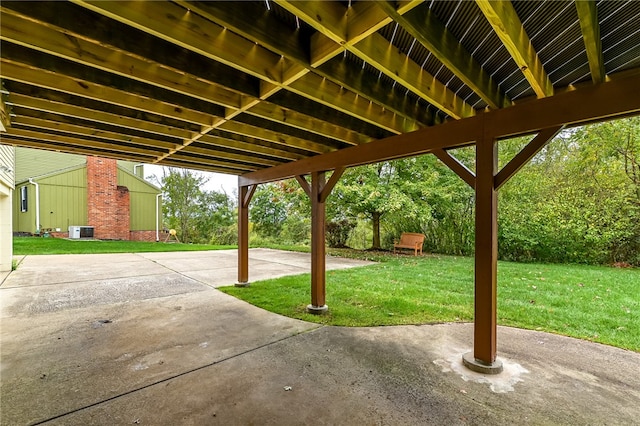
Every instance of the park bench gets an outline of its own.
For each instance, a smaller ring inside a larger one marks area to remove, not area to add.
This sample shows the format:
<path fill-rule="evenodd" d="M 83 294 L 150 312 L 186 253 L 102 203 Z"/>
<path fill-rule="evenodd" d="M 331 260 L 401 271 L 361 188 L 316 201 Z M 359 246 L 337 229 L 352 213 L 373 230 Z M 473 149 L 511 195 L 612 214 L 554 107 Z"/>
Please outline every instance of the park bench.
<path fill-rule="evenodd" d="M 396 249 L 400 248 L 407 249 L 413 249 L 416 257 L 418 254 L 418 250 L 422 255 L 422 247 L 425 239 L 425 235 L 420 233 L 405 233 L 407 232 L 401 234 L 400 241 L 394 243 L 394 254 L 396 253 Z"/>

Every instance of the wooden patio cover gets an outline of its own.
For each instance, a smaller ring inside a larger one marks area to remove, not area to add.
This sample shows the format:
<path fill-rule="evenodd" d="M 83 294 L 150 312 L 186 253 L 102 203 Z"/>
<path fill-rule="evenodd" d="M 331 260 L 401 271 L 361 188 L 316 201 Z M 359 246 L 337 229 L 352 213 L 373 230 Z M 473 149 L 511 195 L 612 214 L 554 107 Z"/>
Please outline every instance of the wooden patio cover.
<path fill-rule="evenodd" d="M 3 144 L 78 153 L 239 175 L 239 283 L 248 283 L 248 205 L 257 184 L 295 176 L 312 200 L 312 312 L 325 310 L 324 235 L 324 202 L 346 167 L 429 153 L 434 154 L 476 190 L 475 337 L 470 362 L 497 372 L 496 348 L 497 189 L 563 128 L 640 113 L 640 2 L 603 0 L 441 1 L 202 1 L 142 2 L 74 0 L 70 2 L 1 2 L 0 34 Z M 496 157 L 498 140 L 528 133 L 536 137 L 508 164 L 498 171 Z M 451 148 L 476 146 L 476 170 L 470 171 L 454 158 Z"/>

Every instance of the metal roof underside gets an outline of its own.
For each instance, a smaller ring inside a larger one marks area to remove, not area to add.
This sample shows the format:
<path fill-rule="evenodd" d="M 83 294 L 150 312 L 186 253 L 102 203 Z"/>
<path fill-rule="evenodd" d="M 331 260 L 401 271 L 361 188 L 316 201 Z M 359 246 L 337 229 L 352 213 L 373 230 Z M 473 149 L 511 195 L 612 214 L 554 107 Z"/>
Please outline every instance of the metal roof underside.
<path fill-rule="evenodd" d="M 490 0 L 374 2 L 369 1 L 313 2 L 289 1 L 224 2 L 216 1 L 90 2 L 75 0 L 71 2 L 4 2 L 0 3 L 1 76 L 5 111 L 10 117 L 10 126 L 1 136 L 3 144 L 109 157 L 239 175 L 476 115 L 482 111 L 506 108 L 523 100 L 553 96 L 571 86 L 601 83 L 611 76 L 640 71 L 640 1 L 529 1 L 495 2 Z"/>

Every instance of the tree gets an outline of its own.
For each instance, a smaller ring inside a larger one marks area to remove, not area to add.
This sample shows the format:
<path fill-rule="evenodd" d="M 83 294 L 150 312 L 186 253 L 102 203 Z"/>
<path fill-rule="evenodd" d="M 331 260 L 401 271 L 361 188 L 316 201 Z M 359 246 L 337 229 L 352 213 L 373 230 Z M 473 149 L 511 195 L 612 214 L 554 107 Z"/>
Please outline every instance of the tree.
<path fill-rule="evenodd" d="M 329 206 L 329 216 L 336 220 L 347 218 L 364 217 L 370 220 L 373 232 L 372 249 L 381 249 L 381 226 L 383 217 L 398 212 L 402 212 L 403 217 L 408 220 L 417 218 L 421 205 L 420 198 L 416 196 L 416 190 L 420 191 L 414 185 L 412 173 L 411 160 L 400 160 L 357 167 L 346 171 L 332 193 L 328 200 Z"/>
<path fill-rule="evenodd" d="M 219 234 L 234 224 L 236 219 L 234 198 L 225 193 L 203 190 L 202 186 L 209 180 L 201 174 L 187 169 L 165 168 L 160 181 L 163 193 L 163 211 L 169 227 L 177 230 L 182 242 L 210 243 L 214 234 Z M 221 243 L 229 243 L 225 237 Z"/>
<path fill-rule="evenodd" d="M 253 196 L 250 206 L 250 219 L 257 234 L 264 238 L 285 238 L 289 243 L 304 242 L 310 233 L 310 203 L 304 191 L 294 179 L 260 185 Z"/>
<path fill-rule="evenodd" d="M 161 181 L 163 196 L 163 211 L 170 227 L 177 230 L 183 242 L 187 243 L 192 242 L 197 233 L 196 228 L 197 217 L 199 214 L 199 203 L 196 201 L 202 198 L 202 191 L 200 188 L 207 180 L 205 177 L 187 169 L 178 169 L 169 167 L 163 169 L 163 174 Z"/>

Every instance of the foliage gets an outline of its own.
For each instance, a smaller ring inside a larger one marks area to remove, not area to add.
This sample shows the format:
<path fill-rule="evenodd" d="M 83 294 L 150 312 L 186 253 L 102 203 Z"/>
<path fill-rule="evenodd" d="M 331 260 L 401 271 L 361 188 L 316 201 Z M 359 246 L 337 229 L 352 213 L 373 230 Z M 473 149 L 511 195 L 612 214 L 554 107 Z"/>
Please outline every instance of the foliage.
<path fill-rule="evenodd" d="M 411 167 L 411 163 L 416 160 L 401 160 L 357 167 L 346 171 L 337 185 L 328 201 L 329 216 L 341 219 L 345 217 L 354 218 L 365 218 L 371 221 L 373 233 L 372 244 L 373 249 L 381 249 L 381 220 L 388 215 L 401 212 L 404 219 L 417 219 L 420 213 L 421 204 L 419 195 L 421 188 L 414 186 L 415 176 L 411 173 L 419 169 Z"/>
<path fill-rule="evenodd" d="M 306 236 L 303 240 L 308 238 L 304 230 L 296 229 L 296 222 L 302 222 L 310 216 L 310 210 L 309 203 L 304 192 L 294 179 L 280 182 L 263 184 L 258 187 L 250 204 L 250 220 L 255 226 L 254 230 L 262 238 L 278 238 L 287 222 L 287 232 L 291 235 Z M 310 225 L 308 231 L 310 232 Z"/>
<path fill-rule="evenodd" d="M 640 266 L 640 118 L 636 117 L 566 130 L 548 144 L 526 165 L 499 190 L 499 257 L 506 260 L 605 264 L 622 262 Z M 344 244 L 346 228 L 332 225 L 346 220 L 354 225 L 345 241 L 347 245 L 357 248 L 389 249 L 402 232 L 420 232 L 426 235 L 424 249 L 428 252 L 470 256 L 474 251 L 474 190 L 432 154 L 417 157 L 351 168 L 344 173 L 327 200 L 327 240 L 331 246 Z M 309 200 L 297 182 L 292 180 L 275 184 L 261 185 L 251 204 L 251 219 L 262 242 L 306 243 L 308 239 Z M 532 137 L 499 140 L 499 167 L 506 165 Z M 448 151 L 473 172 L 475 166 L 475 151 L 472 146 Z"/>
<path fill-rule="evenodd" d="M 330 248 L 342 248 L 347 246 L 347 241 L 351 232 L 356 227 L 356 222 L 348 219 L 340 219 L 342 220 L 331 221 L 326 224 L 326 237 L 327 243 Z"/>
<path fill-rule="evenodd" d="M 499 249 L 501 258 L 524 261 L 587 263 L 606 263 L 625 262 L 640 265 L 640 186 L 635 179 L 633 164 L 640 162 L 640 119 L 635 118 L 586 126 L 564 133 L 550 144 L 500 191 Z"/>
<path fill-rule="evenodd" d="M 473 321 L 473 259 L 464 257 L 391 255 L 376 251 L 375 259 L 383 262 L 372 266 L 327 272 L 327 294 L 328 314 L 319 316 L 306 313 L 305 308 L 310 299 L 310 278 L 308 274 L 252 283 L 251 290 L 234 287 L 224 287 L 219 289 L 264 309 L 294 318 L 338 326 L 370 326 Z M 498 267 L 498 286 L 500 293 L 498 300 L 498 324 L 540 330 L 590 340 L 640 352 L 640 328 L 636 326 L 640 318 L 640 302 L 636 296 L 640 291 L 640 270 L 593 266 L 524 264 L 500 261 Z M 359 252 L 369 257 L 371 252 Z"/>
<path fill-rule="evenodd" d="M 160 181 L 163 193 L 163 211 L 168 227 L 177 230 L 182 242 L 187 243 L 193 242 L 197 243 L 220 242 L 224 244 L 235 244 L 226 234 L 235 221 L 235 202 L 227 193 L 203 190 L 202 186 L 207 182 L 207 178 L 196 172 L 185 169 L 165 168 L 164 173 Z"/>

